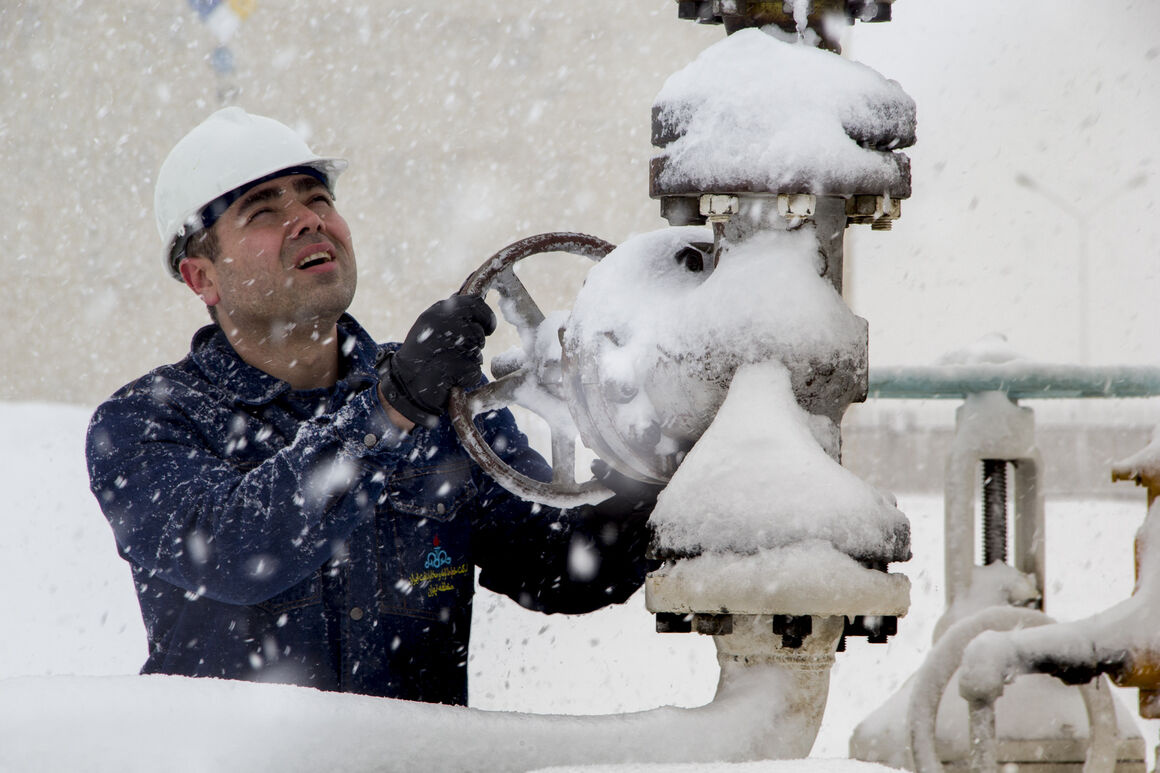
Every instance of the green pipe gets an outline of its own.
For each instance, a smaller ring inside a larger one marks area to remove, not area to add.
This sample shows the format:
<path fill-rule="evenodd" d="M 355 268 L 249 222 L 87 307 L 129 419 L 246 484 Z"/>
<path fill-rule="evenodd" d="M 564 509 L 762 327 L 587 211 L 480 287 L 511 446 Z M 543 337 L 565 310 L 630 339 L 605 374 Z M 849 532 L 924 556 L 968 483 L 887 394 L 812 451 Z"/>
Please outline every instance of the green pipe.
<path fill-rule="evenodd" d="M 869 398 L 890 399 L 960 399 L 969 394 L 993 391 L 1005 392 L 1012 400 L 1025 399 L 1124 398 L 1160 396 L 1160 367 L 1138 366 L 1086 366 L 1046 364 L 1023 362 L 963 364 L 929 366 L 900 366 L 872 368 L 869 374 Z"/>

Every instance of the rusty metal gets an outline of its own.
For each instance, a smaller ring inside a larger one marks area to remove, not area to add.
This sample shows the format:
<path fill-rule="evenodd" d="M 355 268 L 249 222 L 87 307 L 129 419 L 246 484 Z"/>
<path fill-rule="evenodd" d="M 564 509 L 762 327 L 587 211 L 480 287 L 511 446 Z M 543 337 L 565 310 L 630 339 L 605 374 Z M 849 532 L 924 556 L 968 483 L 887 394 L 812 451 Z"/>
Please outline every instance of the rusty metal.
<path fill-rule="evenodd" d="M 693 613 L 692 627 L 695 632 L 699 634 L 713 636 L 723 636 L 732 634 L 734 626 L 734 616 L 730 614 L 711 614 Z"/>
<path fill-rule="evenodd" d="M 484 293 L 504 270 L 521 260 L 532 255 L 548 252 L 565 252 L 599 261 L 616 247 L 612 244 L 595 236 L 573 232 L 548 232 L 527 237 L 505 247 L 492 256 L 465 280 L 457 294 L 463 295 Z"/>
<path fill-rule="evenodd" d="M 1138 648 L 1126 654 L 1124 667 L 1110 676 L 1119 687 L 1139 687 L 1138 710 L 1141 717 L 1147 719 L 1160 719 L 1160 647 L 1147 646 Z M 1112 481 L 1132 481 L 1146 489 L 1149 510 L 1160 497 L 1160 470 L 1145 463 L 1136 464 L 1121 462 L 1112 467 Z M 1138 582 L 1141 569 L 1142 547 L 1138 536 L 1134 543 L 1135 573 Z"/>
<path fill-rule="evenodd" d="M 901 207 L 900 196 L 892 193 L 890 197 L 873 194 L 857 194 L 846 198 L 845 203 L 847 220 L 849 224 L 871 225 L 873 230 L 891 230 L 893 221 L 901 218 Z M 909 177 L 909 172 L 907 172 L 905 188 L 908 192 L 910 188 Z M 909 168 L 909 159 L 906 159 L 907 168 Z"/>
<path fill-rule="evenodd" d="M 693 629 L 693 613 L 674 613 L 660 612 L 655 614 L 655 628 L 657 633 L 691 633 Z"/>
<path fill-rule="evenodd" d="M 781 637 L 781 644 L 784 649 L 797 649 L 801 647 L 804 641 L 812 632 L 812 617 L 808 615 L 793 615 L 775 614 L 772 618 L 771 629 L 772 633 Z"/>

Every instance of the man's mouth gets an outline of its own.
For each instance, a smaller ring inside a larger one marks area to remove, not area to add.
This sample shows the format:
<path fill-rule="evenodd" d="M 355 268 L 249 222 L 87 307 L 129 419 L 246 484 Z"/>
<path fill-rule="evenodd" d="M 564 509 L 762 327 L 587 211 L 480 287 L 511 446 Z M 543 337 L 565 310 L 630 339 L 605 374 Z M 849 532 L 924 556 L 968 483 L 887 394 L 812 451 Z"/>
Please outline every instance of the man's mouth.
<path fill-rule="evenodd" d="M 309 253 L 301 258 L 296 265 L 295 268 L 302 270 L 325 264 L 333 261 L 334 257 L 329 251 L 323 250 L 318 250 Z"/>

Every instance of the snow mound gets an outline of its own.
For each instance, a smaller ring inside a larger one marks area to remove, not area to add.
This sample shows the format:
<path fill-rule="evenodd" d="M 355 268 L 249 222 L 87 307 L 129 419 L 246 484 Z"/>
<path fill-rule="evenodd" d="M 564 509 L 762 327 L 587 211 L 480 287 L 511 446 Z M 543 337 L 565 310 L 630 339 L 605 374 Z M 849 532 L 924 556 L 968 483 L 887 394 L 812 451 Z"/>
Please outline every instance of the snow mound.
<path fill-rule="evenodd" d="M 533 773 L 799 773 L 896 773 L 893 769 L 872 763 L 841 759 L 808 759 L 752 762 L 744 763 L 721 763 L 662 765 L 653 764 L 619 765 L 605 765 L 547 768 Z"/>
<path fill-rule="evenodd" d="M 807 413 L 796 402 L 785 366 L 769 362 L 746 366 L 737 372 L 727 397 L 711 426 L 690 452 L 659 499 L 652 519 L 660 552 L 687 555 L 704 552 L 750 554 L 763 548 L 774 548 L 805 540 L 821 539 L 850 556 L 880 563 L 909 559 L 909 522 L 891 500 L 836 462 L 821 448 L 814 430 L 820 419 Z"/>
<path fill-rule="evenodd" d="M 729 686 L 727 698 L 697 709 L 662 708 L 639 713 L 590 717 L 499 712 L 326 692 L 295 686 L 167 676 L 103 677 L 25 677 L 0 682 L 0 770 L 115 770 L 121 773 L 279 770 L 288 773 L 326 771 L 466 771 L 514 772 L 564 765 L 704 762 L 714 771 L 725 764 L 767 759 L 801 728 L 777 704 L 785 688 L 785 675 L 774 667 L 753 667 Z"/>

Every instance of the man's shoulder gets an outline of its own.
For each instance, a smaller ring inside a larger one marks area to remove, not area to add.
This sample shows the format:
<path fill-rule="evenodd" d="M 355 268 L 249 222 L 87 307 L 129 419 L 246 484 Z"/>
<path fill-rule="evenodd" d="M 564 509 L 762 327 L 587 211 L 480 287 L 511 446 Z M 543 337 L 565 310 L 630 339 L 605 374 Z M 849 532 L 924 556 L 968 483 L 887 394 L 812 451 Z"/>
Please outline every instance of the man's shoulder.
<path fill-rule="evenodd" d="M 167 414 L 185 414 L 191 412 L 200 403 L 210 400 L 214 387 L 199 377 L 187 358 L 179 362 L 161 366 L 130 382 L 119 389 L 98 407 L 94 413 L 93 423 L 124 425 L 155 422 Z"/>
<path fill-rule="evenodd" d="M 210 394 L 212 387 L 197 378 L 196 371 L 187 358 L 179 362 L 158 367 L 120 388 L 94 411 L 87 431 L 86 452 L 91 465 L 104 464 L 119 454 L 135 453 L 139 443 L 162 434 L 201 435 L 203 422 L 198 419 L 215 400 Z"/>
<path fill-rule="evenodd" d="M 97 408 L 96 414 L 135 412 L 150 413 L 157 408 L 203 401 L 220 391 L 195 361 L 195 352 L 199 345 L 199 339 L 209 338 L 213 331 L 203 328 L 195 337 L 189 354 L 177 362 L 159 366 L 122 386 Z"/>
<path fill-rule="evenodd" d="M 211 386 L 187 356 L 178 362 L 157 367 L 121 387 L 110 397 L 110 401 L 132 397 L 144 397 L 149 399 L 162 400 L 178 389 L 202 392 Z"/>

